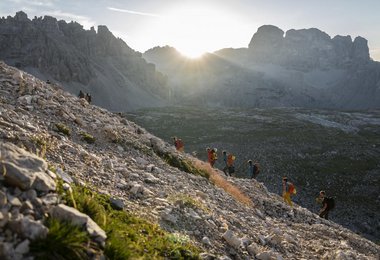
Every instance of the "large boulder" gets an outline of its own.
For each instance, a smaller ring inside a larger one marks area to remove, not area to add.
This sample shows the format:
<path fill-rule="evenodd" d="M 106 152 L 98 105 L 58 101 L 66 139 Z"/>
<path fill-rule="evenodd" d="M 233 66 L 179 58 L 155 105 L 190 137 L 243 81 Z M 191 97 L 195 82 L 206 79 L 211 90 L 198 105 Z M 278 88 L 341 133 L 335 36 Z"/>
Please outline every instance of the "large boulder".
<path fill-rule="evenodd" d="M 38 191 L 46 192 L 50 190 L 55 190 L 56 186 L 55 181 L 51 178 L 47 172 L 48 168 L 46 161 L 10 143 L 3 143 L 1 146 L 1 152 L 3 159 L 2 163 L 3 167 L 0 168 L 0 172 L 4 175 L 5 182 L 13 186 L 18 187 L 23 190 L 27 190 L 33 188 Z"/>
<path fill-rule="evenodd" d="M 85 228 L 89 235 L 102 246 L 105 246 L 105 241 L 107 237 L 105 231 L 100 228 L 90 217 L 82 213 L 75 209 L 70 207 L 63 204 L 59 204 L 58 206 L 51 208 L 50 213 L 52 217 L 65 221 L 67 221 L 74 225 Z"/>

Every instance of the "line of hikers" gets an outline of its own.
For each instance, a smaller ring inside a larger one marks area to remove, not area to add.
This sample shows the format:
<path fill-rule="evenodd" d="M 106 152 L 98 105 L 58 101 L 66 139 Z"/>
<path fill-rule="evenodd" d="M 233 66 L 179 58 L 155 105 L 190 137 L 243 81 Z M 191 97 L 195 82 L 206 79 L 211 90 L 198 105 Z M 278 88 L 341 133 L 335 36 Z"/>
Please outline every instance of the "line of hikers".
<path fill-rule="evenodd" d="M 333 197 L 327 197 L 326 192 L 322 190 L 319 194 L 315 201 L 322 206 L 319 212 L 319 216 L 322 218 L 328 219 L 329 211 L 335 207 L 335 201 Z M 296 195 L 297 191 L 293 183 L 292 184 L 285 175 L 282 179 L 282 196 L 285 202 L 292 207 L 293 205 L 291 198 L 291 196 Z M 232 153 L 227 154 L 227 153 L 224 149 L 222 152 L 224 168 L 222 170 L 226 176 L 232 176 L 235 172 L 235 166 L 234 166 L 236 158 Z M 260 166 L 258 162 L 253 163 L 251 159 L 247 161 L 248 167 L 248 172 L 247 177 L 250 179 L 256 179 L 260 171 Z M 214 168 L 215 164 L 218 159 L 217 148 L 212 148 L 206 147 L 208 161 L 211 167 Z M 184 153 L 184 144 L 181 138 L 173 137 L 174 145 L 177 150 Z"/>
<path fill-rule="evenodd" d="M 85 94 L 81 89 L 78 95 L 79 98 L 83 98 L 90 104 L 91 104 L 92 98 L 92 96 L 88 93 Z"/>
<path fill-rule="evenodd" d="M 317 204 L 321 204 L 321 208 L 318 213 L 319 217 L 323 218 L 328 219 L 328 215 L 331 210 L 334 209 L 335 205 L 335 198 L 326 196 L 326 192 L 322 190 L 319 192 L 319 196 L 316 199 Z M 283 194 L 282 194 L 284 201 L 292 207 L 293 205 L 292 201 L 291 200 L 291 196 L 296 195 L 297 192 L 295 187 L 293 183 L 290 182 L 286 176 L 285 175 L 282 179 L 283 187 Z"/>

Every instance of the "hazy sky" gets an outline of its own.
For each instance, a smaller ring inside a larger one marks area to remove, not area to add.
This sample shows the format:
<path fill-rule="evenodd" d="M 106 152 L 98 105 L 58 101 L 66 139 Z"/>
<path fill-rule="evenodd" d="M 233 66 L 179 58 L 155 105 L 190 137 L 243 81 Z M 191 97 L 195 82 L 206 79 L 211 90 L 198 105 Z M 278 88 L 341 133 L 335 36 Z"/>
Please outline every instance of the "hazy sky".
<path fill-rule="evenodd" d="M 371 58 L 380 61 L 380 0 L 261 0 L 130 0 L 126 1 L 118 0 L 0 0 L 0 16 L 14 15 L 19 10 L 25 11 L 31 19 L 35 16 L 49 15 L 68 21 L 74 20 L 80 23 L 88 30 L 91 26 L 105 25 L 117 36 L 121 38 L 133 49 L 142 52 L 155 46 L 171 45 L 188 56 L 196 56 L 206 51 L 210 52 L 223 48 L 234 47 L 232 48 L 246 47 L 259 26 L 266 24 L 272 24 L 286 31 L 290 29 L 317 28 L 327 33 L 332 37 L 336 35 L 350 35 L 353 39 L 360 35 L 368 40 Z"/>

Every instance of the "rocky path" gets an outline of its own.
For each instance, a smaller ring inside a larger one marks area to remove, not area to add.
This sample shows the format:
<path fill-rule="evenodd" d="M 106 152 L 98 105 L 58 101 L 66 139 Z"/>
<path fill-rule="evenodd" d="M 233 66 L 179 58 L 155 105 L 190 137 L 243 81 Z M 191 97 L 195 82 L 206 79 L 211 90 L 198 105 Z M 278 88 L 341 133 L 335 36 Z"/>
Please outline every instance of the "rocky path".
<path fill-rule="evenodd" d="M 28 218 L 28 202 L 36 198 L 45 209 L 41 210 L 42 215 L 31 219 L 37 222 L 43 218 L 43 213 L 57 206 L 59 202 L 55 193 L 54 175 L 47 168 L 54 167 L 61 178 L 68 184 L 74 183 L 86 185 L 99 192 L 109 194 L 120 207 L 159 224 L 163 228 L 191 240 L 203 250 L 202 257 L 208 259 L 377 259 L 380 254 L 380 247 L 340 226 L 320 218 L 304 208 L 297 206 L 291 208 L 284 204 L 280 196 L 268 192 L 264 185 L 255 181 L 231 178 L 227 180 L 252 200 L 252 205 L 247 205 L 238 201 L 223 189 L 213 184 L 206 178 L 189 174 L 169 165 L 156 154 L 153 145 L 175 156 L 193 159 L 190 155 L 177 153 L 174 148 L 119 115 L 89 104 L 83 99 L 79 99 L 65 92 L 58 86 L 50 85 L 0 62 L 0 136 L 2 144 L 2 154 L 9 155 L 1 161 L 16 160 L 22 168 L 28 169 L 30 165 L 14 154 L 25 154 L 25 158 L 33 158 L 44 167 L 37 171 L 45 173 L 43 188 L 34 194 L 35 186 L 22 189 L 2 185 L 0 196 L 0 240 L 4 252 L 12 252 L 20 258 L 27 253 L 27 247 L 22 235 L 15 236 L 10 220 L 22 221 Z M 36 224 L 42 232 L 47 232 L 41 224 Z M 16 144 L 21 150 L 9 144 Z M 39 157 L 47 158 L 42 161 Z M 10 153 L 13 148 L 16 152 Z"/>

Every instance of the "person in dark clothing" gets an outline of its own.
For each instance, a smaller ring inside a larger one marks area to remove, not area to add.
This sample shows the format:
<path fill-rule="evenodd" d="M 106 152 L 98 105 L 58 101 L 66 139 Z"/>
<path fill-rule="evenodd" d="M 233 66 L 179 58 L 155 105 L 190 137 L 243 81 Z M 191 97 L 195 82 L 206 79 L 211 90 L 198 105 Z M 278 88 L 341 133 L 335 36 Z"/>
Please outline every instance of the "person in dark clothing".
<path fill-rule="evenodd" d="M 259 166 L 259 164 L 257 162 L 253 164 L 252 160 L 248 160 L 248 178 L 252 179 L 256 179 L 256 178 L 258 175 L 260 171 Z"/>
<path fill-rule="evenodd" d="M 86 97 L 85 97 L 89 104 L 91 104 L 92 98 L 90 94 L 88 93 L 86 93 Z"/>
<path fill-rule="evenodd" d="M 224 149 L 222 152 L 224 166 L 223 171 L 226 176 L 228 176 L 227 169 L 228 171 L 227 158 L 227 153 Z"/>
<path fill-rule="evenodd" d="M 322 218 L 328 219 L 328 216 L 330 208 L 329 206 L 328 199 L 327 199 L 325 191 L 320 191 L 320 192 L 319 196 L 318 201 L 321 201 L 322 207 L 319 212 L 319 216 Z"/>
<path fill-rule="evenodd" d="M 85 98 L 85 95 L 81 89 L 78 96 L 80 98 Z"/>

